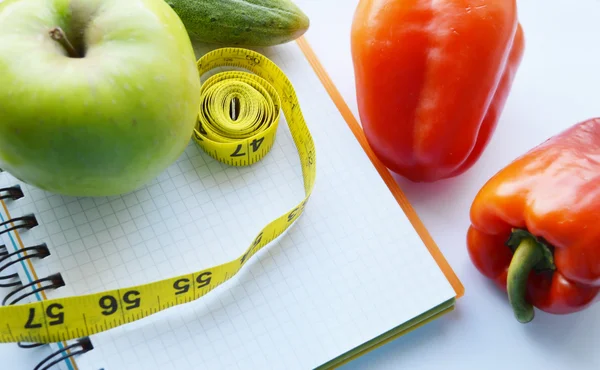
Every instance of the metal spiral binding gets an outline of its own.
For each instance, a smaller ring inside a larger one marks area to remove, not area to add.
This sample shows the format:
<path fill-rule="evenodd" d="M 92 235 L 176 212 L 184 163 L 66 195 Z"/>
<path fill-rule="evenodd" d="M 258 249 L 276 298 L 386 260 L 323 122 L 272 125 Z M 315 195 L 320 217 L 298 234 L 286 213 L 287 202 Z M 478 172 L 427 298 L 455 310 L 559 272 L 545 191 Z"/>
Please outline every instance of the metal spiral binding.
<path fill-rule="evenodd" d="M 0 275 L 0 288 L 7 288 L 17 286 L 22 283 L 18 280 L 18 274 L 16 273 L 6 275 Z M 5 245 L 0 245 L 0 263 L 5 260 L 5 258 L 9 256 L 8 250 Z M 0 271 L 1 272 L 4 268 L 1 268 Z M 17 281 L 13 280 L 17 279 Z"/>
<path fill-rule="evenodd" d="M 6 226 L 12 223 L 13 226 L 0 231 L 0 235 L 22 228 L 29 229 L 34 227 L 38 225 L 37 220 L 34 215 L 27 215 L 25 216 L 19 217 L 7 220 L 7 221 L 0 223 L 0 227 Z"/>
<path fill-rule="evenodd" d="M 47 370 L 51 368 L 51 366 L 58 364 L 66 359 L 77 355 L 82 354 L 94 349 L 90 339 L 88 337 L 84 337 L 79 339 L 74 343 L 61 349 L 54 352 L 42 360 L 33 370 Z M 46 363 L 58 355 L 62 355 L 61 356 L 46 364 Z M 78 346 L 80 349 L 74 351 Z M 67 354 L 68 351 L 72 351 L 71 352 Z"/>
<path fill-rule="evenodd" d="M 14 273 L 6 275 L 2 275 L 3 271 L 11 266 L 25 260 L 35 258 L 43 259 L 50 255 L 50 252 L 45 244 L 41 244 L 33 247 L 27 247 L 11 253 L 9 253 L 4 244 L 0 248 L 0 287 L 11 287 L 22 286 L 21 280 L 9 282 L 12 280 L 19 278 L 18 274 Z"/>
<path fill-rule="evenodd" d="M 12 292 L 5 296 L 2 302 L 3 305 L 12 305 L 16 304 L 20 301 L 27 297 L 45 290 L 56 289 L 66 285 L 60 273 L 58 273 L 46 277 L 35 280 L 30 283 L 23 285 L 13 290 Z M 26 289 L 34 287 L 34 286 L 39 285 L 36 289 L 31 290 L 22 294 L 16 298 L 9 302 L 9 299 Z M 44 283 L 47 285 L 42 285 Z"/>
<path fill-rule="evenodd" d="M 14 186 L 6 188 L 1 188 L 0 191 L 0 199 L 9 199 L 16 200 L 22 198 L 24 195 L 19 185 Z M 2 195 L 3 192 L 7 194 Z"/>
<path fill-rule="evenodd" d="M 43 259 L 51 255 L 46 243 L 22 248 L 11 253 L 5 245 L 0 245 L 0 288 L 14 288 L 2 299 L 2 305 L 13 305 L 30 296 L 46 290 L 54 290 L 66 285 L 60 273 L 37 279 L 27 284 L 23 284 L 18 273 L 4 273 L 4 271 L 13 265 L 32 259 Z M 38 363 L 34 370 L 46 370 L 59 363 L 69 358 L 89 351 L 94 348 L 89 337 L 84 337 L 69 345 L 54 352 Z M 31 229 L 39 224 L 34 214 L 30 214 L 19 217 L 13 218 L 0 223 L 0 235 L 20 229 Z M 0 189 L 0 201 L 14 201 L 24 197 L 24 193 L 19 185 Z M 46 345 L 46 343 L 28 343 L 18 342 L 20 348 L 29 349 Z"/>

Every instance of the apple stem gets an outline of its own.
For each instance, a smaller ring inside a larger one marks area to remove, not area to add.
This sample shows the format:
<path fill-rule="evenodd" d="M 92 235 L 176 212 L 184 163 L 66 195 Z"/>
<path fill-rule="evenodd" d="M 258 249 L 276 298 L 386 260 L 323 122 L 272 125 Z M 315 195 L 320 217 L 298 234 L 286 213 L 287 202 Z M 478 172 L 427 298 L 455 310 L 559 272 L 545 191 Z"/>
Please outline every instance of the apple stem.
<path fill-rule="evenodd" d="M 68 53 L 69 57 L 76 58 L 81 58 L 81 56 L 73 46 L 68 39 L 66 35 L 63 30 L 59 27 L 55 27 L 48 32 L 51 38 L 61 44 L 61 45 Z"/>

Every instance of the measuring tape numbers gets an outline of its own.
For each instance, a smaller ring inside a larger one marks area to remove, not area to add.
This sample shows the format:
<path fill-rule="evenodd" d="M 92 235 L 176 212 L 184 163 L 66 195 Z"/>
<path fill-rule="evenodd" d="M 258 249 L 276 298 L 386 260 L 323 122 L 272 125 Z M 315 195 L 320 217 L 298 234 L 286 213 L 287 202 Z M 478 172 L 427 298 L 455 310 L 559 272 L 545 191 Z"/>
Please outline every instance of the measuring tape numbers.
<path fill-rule="evenodd" d="M 174 306 L 194 301 L 205 295 L 234 276 L 254 254 L 281 234 L 301 215 L 313 189 L 316 173 L 316 155 L 313 140 L 304 120 L 294 88 L 284 73 L 270 60 L 260 53 L 240 48 L 221 48 L 208 53 L 196 62 L 200 76 L 218 67 L 238 67 L 249 72 L 231 70 L 214 74 L 202 84 L 202 98 L 199 110 L 198 121 L 193 134 L 193 140 L 209 155 L 219 161 L 234 166 L 250 165 L 262 159 L 273 146 L 280 116 L 278 112 L 283 111 L 300 158 L 305 190 L 305 198 L 289 211 L 269 223 L 259 232 L 246 250 L 239 258 L 214 267 L 176 277 L 131 287 L 84 295 L 67 297 L 11 306 L 0 307 L 0 342 L 30 342 L 47 343 L 64 341 L 91 335 L 132 322 Z"/>

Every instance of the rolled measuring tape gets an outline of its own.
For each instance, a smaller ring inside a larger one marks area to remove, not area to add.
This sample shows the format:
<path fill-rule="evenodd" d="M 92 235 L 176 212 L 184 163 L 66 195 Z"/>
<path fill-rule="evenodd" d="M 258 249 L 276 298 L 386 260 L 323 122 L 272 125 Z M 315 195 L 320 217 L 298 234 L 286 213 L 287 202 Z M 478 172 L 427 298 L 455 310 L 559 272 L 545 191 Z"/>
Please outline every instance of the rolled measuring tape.
<path fill-rule="evenodd" d="M 316 175 L 316 155 L 313 140 L 304 120 L 293 86 L 287 77 L 271 60 L 259 53 L 241 48 L 223 48 L 209 52 L 196 62 L 200 76 L 218 67 L 239 67 L 249 72 L 233 71 L 219 72 L 209 78 L 202 85 L 202 98 L 193 139 L 209 156 L 233 166 L 242 166 L 256 163 L 268 153 L 274 142 L 279 120 L 279 112 L 283 111 L 300 158 L 305 190 L 305 198 L 289 211 L 269 223 L 261 230 L 239 258 L 207 269 L 171 278 L 140 285 L 85 295 L 65 297 L 31 303 L 0 307 L 0 342 L 27 342 L 48 343 L 64 341 L 98 333 L 139 320 L 174 306 L 194 301 L 204 296 L 237 274 L 253 255 L 281 234 L 301 215 L 313 189 Z"/>

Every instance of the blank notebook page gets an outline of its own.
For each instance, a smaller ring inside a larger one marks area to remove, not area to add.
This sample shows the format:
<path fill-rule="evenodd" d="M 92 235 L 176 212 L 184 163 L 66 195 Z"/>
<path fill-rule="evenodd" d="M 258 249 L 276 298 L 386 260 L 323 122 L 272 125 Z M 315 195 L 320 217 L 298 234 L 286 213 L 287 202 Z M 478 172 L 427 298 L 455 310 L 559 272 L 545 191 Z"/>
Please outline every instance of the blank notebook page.
<path fill-rule="evenodd" d="M 169 309 L 130 324 L 91 336 L 94 350 L 76 358 L 81 370 L 152 369 L 312 369 L 454 297 L 455 292 L 354 136 L 296 42 L 259 51 L 275 62 L 287 75 L 296 89 L 302 111 L 316 146 L 317 177 L 314 190 L 301 217 L 286 233 L 256 254 L 236 276 L 199 300 Z M 85 294 L 142 284 L 204 269 L 238 258 L 267 223 L 295 207 L 305 197 L 298 155 L 283 114 L 273 149 L 262 161 L 250 167 L 232 168 L 207 156 L 193 141 L 177 161 L 153 181 L 133 193 L 109 198 L 73 198 L 46 193 L 22 183 L 25 197 L 8 205 L 11 217 L 34 212 L 41 226 L 20 233 L 25 245 L 47 242 L 52 256 L 33 262 L 38 278 L 60 271 L 67 286 L 46 293 L 48 298 Z M 0 175 L 0 186 L 10 186 L 20 182 L 6 173 Z M 197 49 L 198 57 L 207 50 Z"/>

